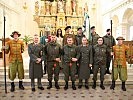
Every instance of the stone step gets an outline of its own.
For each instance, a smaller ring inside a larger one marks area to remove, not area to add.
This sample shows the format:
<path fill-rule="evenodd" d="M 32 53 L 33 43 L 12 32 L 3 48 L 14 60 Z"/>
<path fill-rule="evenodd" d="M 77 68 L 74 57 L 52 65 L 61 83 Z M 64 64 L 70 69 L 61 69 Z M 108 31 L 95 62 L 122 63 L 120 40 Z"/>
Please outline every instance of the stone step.
<path fill-rule="evenodd" d="M 63 85 L 65 84 L 64 79 L 64 75 L 62 72 L 59 76 L 59 82 L 62 86 Z M 106 84 L 110 84 L 111 82 L 111 75 L 105 75 L 105 79 L 104 83 Z M 126 83 L 129 84 L 133 84 L 133 74 L 128 74 L 128 79 Z M 47 76 L 47 74 L 45 74 L 42 79 L 42 81 L 44 84 L 45 85 L 49 84 L 48 83 Z M 23 79 L 24 82 L 29 84 L 30 86 L 30 82 L 29 75 L 24 75 L 26 76 L 24 80 Z M 4 84 L 4 76 L 2 76 L 0 75 L 1 76 L 0 79 L 0 83 L 3 84 Z M 92 77 L 94 76 L 91 74 L 90 77 L 89 81 L 91 85 L 93 82 Z M 98 72 L 98 77 L 96 78 L 98 78 L 97 82 L 100 83 L 100 75 Z M 8 77 L 8 75 L 6 79 L 7 83 L 10 83 L 10 81 Z M 117 84 L 121 84 L 121 82 L 118 78 L 117 83 Z M 78 83 L 78 76 L 76 75 L 77 78 L 76 83 L 77 85 Z M 16 78 L 15 81 L 16 82 L 18 83 L 19 80 Z M 54 79 L 53 82 L 54 84 Z"/>

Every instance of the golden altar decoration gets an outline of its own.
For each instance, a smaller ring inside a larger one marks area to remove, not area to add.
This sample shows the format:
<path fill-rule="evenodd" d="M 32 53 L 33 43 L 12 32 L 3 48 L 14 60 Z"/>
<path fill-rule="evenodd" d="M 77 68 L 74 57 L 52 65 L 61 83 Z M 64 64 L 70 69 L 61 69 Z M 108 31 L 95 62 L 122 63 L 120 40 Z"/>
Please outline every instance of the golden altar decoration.
<path fill-rule="evenodd" d="M 53 31 L 57 32 L 55 31 L 59 28 L 63 29 L 62 30 L 64 35 L 64 32 L 65 34 L 64 28 L 69 25 L 71 26 L 73 31 L 76 33 L 76 31 L 78 27 L 82 27 L 83 25 L 84 16 L 82 6 L 78 4 L 78 0 L 52 0 L 54 1 L 50 0 L 41 0 L 41 7 L 38 1 L 35 2 L 35 8 L 34 21 L 36 21 L 38 25 L 39 29 L 42 33 L 43 30 L 43 33 L 47 31 L 53 32 Z"/>

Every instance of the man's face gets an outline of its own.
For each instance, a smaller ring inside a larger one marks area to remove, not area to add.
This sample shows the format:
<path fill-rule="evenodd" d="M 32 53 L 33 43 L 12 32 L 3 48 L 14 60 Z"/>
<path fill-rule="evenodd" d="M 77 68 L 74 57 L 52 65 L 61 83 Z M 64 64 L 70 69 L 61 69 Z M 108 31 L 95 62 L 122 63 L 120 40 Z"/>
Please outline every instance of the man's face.
<path fill-rule="evenodd" d="M 54 42 L 56 41 L 56 36 L 55 35 L 51 35 L 51 41 Z"/>
<path fill-rule="evenodd" d="M 13 39 L 18 39 L 18 34 L 16 33 L 14 33 L 13 37 L 15 38 Z"/>
<path fill-rule="evenodd" d="M 108 30 L 107 35 L 110 35 L 111 33 L 111 31 L 109 31 Z"/>
<path fill-rule="evenodd" d="M 122 45 L 123 44 L 123 40 L 118 40 L 118 45 Z"/>
<path fill-rule="evenodd" d="M 73 43 L 73 39 L 71 38 L 67 38 L 67 43 L 68 45 L 72 45 Z"/>
<path fill-rule="evenodd" d="M 68 28 L 66 31 L 66 33 L 71 33 L 72 29 L 71 31 L 71 28 Z"/>
<path fill-rule="evenodd" d="M 80 29 L 76 32 L 78 32 L 78 34 L 82 34 L 82 29 Z"/>
<path fill-rule="evenodd" d="M 99 38 L 97 42 L 98 42 L 99 45 L 102 45 L 103 43 L 103 39 L 101 38 Z"/>
<path fill-rule="evenodd" d="M 91 33 L 95 33 L 95 28 L 93 28 L 92 30 L 91 28 Z"/>
<path fill-rule="evenodd" d="M 86 45 L 88 41 L 87 42 L 87 38 L 83 37 L 82 40 L 82 44 L 85 45 Z"/>
<path fill-rule="evenodd" d="M 39 42 L 39 38 L 40 37 L 36 36 L 34 38 L 34 43 L 38 43 Z"/>

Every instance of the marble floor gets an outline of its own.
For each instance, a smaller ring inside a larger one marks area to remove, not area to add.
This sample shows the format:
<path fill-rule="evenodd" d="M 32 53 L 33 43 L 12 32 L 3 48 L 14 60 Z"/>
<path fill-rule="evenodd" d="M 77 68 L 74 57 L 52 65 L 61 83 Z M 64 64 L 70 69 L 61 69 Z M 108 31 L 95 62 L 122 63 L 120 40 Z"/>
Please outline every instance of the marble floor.
<path fill-rule="evenodd" d="M 34 92 L 32 92 L 30 86 L 25 86 L 25 90 L 19 90 L 17 85 L 16 88 L 15 92 L 10 92 L 10 88 L 8 85 L 7 90 L 7 94 L 5 93 L 4 86 L 0 86 L 0 100 L 31 100 L 133 100 L 133 85 L 127 85 L 127 91 L 123 91 L 121 90 L 121 86 L 119 85 L 116 86 L 115 90 L 110 90 L 108 85 L 105 86 L 106 89 L 105 90 L 101 90 L 98 85 L 95 91 L 93 88 L 92 90 L 91 85 L 89 89 L 90 90 L 86 90 L 83 86 L 82 89 L 72 90 L 71 87 L 67 90 L 65 91 L 62 86 L 60 90 L 56 90 L 53 86 L 53 88 L 49 90 L 47 90 L 45 86 L 45 90 L 41 91 L 36 88 L 36 91 Z"/>

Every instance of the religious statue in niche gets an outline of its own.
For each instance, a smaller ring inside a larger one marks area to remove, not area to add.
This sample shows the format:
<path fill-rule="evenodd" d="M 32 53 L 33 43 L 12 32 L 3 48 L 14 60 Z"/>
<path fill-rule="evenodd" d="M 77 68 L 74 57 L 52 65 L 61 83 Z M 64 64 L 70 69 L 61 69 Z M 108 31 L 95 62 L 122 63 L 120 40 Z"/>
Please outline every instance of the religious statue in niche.
<path fill-rule="evenodd" d="M 59 25 L 62 26 L 63 24 L 63 19 L 61 17 L 59 20 Z"/>
<path fill-rule="evenodd" d="M 39 11 L 39 2 L 37 0 L 35 3 L 35 15 L 38 15 Z"/>
<path fill-rule="evenodd" d="M 76 12 L 76 0 L 72 0 L 72 12 Z"/>
<path fill-rule="evenodd" d="M 50 15 L 50 1 L 46 1 L 46 15 Z"/>
<path fill-rule="evenodd" d="M 60 12 L 64 12 L 64 1 L 62 0 L 58 0 L 58 14 Z"/>
<path fill-rule="evenodd" d="M 45 14 L 44 10 L 44 6 L 41 6 L 40 13 L 41 15 Z"/>

